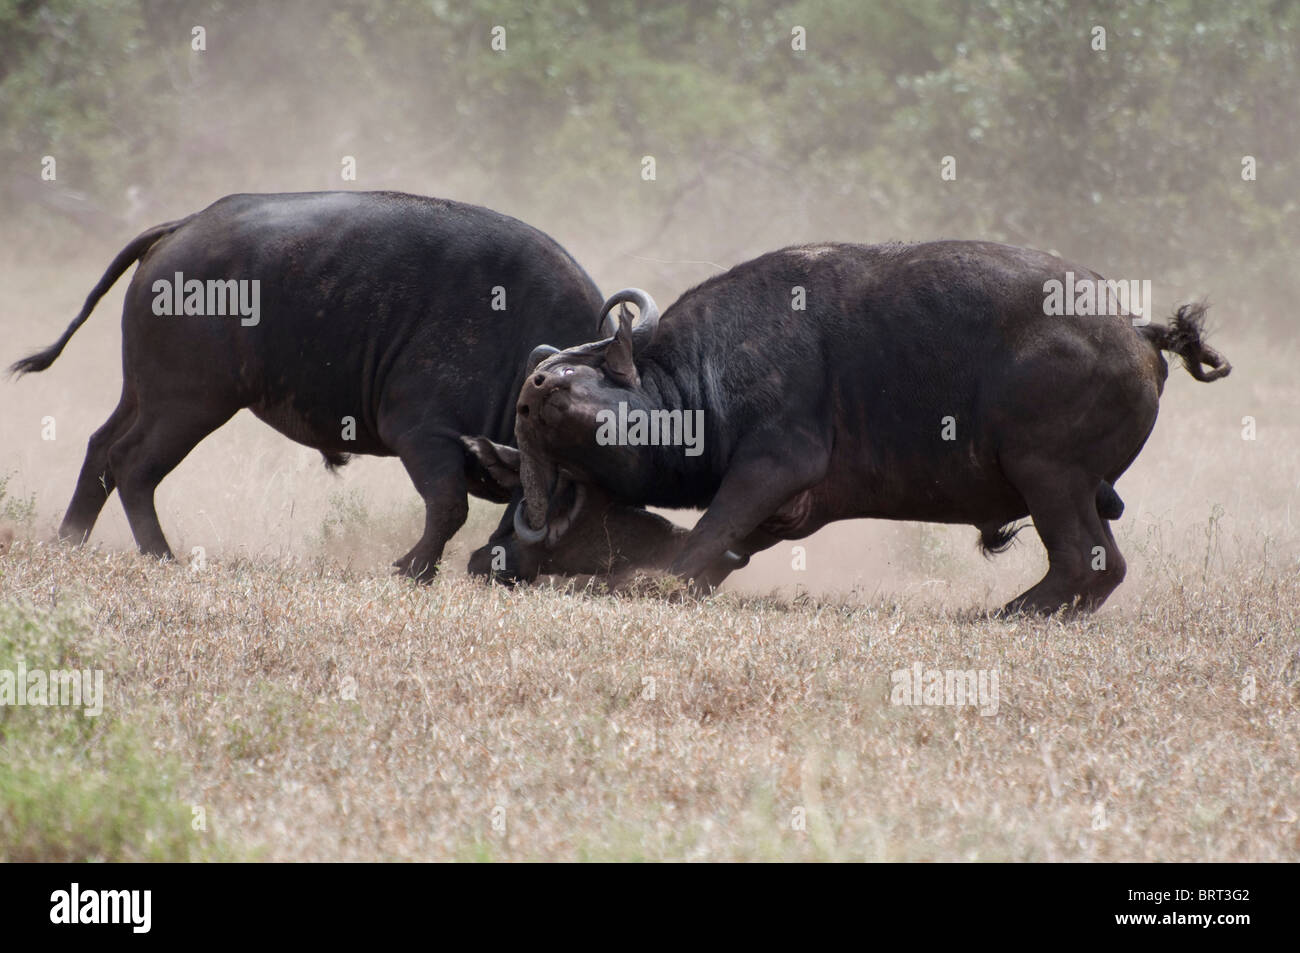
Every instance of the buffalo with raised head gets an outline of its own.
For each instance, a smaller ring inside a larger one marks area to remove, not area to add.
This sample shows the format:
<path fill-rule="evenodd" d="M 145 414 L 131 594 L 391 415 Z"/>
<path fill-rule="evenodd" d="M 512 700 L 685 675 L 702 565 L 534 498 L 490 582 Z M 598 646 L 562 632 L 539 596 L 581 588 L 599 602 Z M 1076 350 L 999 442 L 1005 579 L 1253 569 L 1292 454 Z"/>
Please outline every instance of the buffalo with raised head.
<path fill-rule="evenodd" d="M 119 405 L 93 437 L 59 535 L 84 542 L 112 490 L 118 489 L 137 545 L 148 555 L 172 556 L 154 507 L 154 488 L 202 439 L 244 407 L 285 435 L 321 452 L 329 466 L 342 465 L 350 454 L 398 455 L 426 505 L 422 538 L 394 565 L 418 580 L 432 577 L 447 541 L 467 519 L 467 490 L 505 502 L 496 487 L 476 482 L 460 435 L 483 434 L 505 443 L 513 438 L 515 405 L 528 354 L 540 340 L 569 345 L 591 338 L 601 293 L 574 259 L 549 236 L 513 218 L 470 205 L 388 191 L 229 195 L 192 216 L 147 230 L 120 251 L 57 343 L 12 365 L 17 374 L 48 369 L 109 288 L 133 263 L 141 262 L 127 289 L 122 320 L 123 388 Z"/>
<path fill-rule="evenodd" d="M 670 571 L 704 588 L 776 541 L 803 538 L 835 519 L 872 518 L 973 524 L 989 553 L 1009 545 L 1015 521 L 1030 515 L 1049 555 L 1044 579 L 1002 607 L 1006 611 L 1095 610 L 1124 578 L 1125 564 L 1108 525 L 1124 508 L 1113 486 L 1134 460 L 1153 428 L 1168 370 L 1161 350 L 1179 354 L 1196 380 L 1226 376 L 1231 367 L 1202 341 L 1203 306 L 1183 306 L 1167 326 L 1125 313 L 1055 315 L 1045 301 L 1053 284 L 1107 286 L 1100 275 L 1045 253 L 985 242 L 945 241 L 907 245 L 823 245 L 785 249 L 740 265 L 687 292 L 661 317 L 649 295 L 633 288 L 611 296 L 601 313 L 602 325 L 619 303 L 635 303 L 642 315 L 635 324 L 624 312 L 607 339 L 556 353 L 539 348 L 519 396 L 516 427 L 525 504 L 515 512 L 511 574 L 527 577 L 574 532 L 595 538 L 607 526 L 602 553 L 635 565 L 644 546 L 659 554 L 671 543 Z M 635 532 L 611 535 L 629 524 L 623 509 L 645 506 L 705 509 L 686 538 L 638 523 Z M 690 453 L 665 412 L 700 413 L 704 440 Z M 581 510 L 594 485 L 610 499 L 602 514 Z M 639 434 L 623 426 L 633 419 L 643 424 Z"/>

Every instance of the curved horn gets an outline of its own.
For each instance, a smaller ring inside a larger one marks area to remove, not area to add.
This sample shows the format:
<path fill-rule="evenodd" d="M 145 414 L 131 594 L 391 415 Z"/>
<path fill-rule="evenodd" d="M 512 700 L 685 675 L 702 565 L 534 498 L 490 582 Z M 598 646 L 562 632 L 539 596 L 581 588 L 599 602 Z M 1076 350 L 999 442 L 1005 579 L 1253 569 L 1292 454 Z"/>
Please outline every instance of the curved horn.
<path fill-rule="evenodd" d="M 548 524 L 548 547 L 555 546 L 575 522 L 584 505 L 587 493 L 586 486 L 581 483 L 574 483 L 574 501 L 568 512 Z"/>
<path fill-rule="evenodd" d="M 626 302 L 635 304 L 641 312 L 637 327 L 649 327 L 652 340 L 660 317 L 658 309 L 652 297 L 646 292 L 637 288 L 628 288 L 611 295 L 603 306 L 598 319 L 598 333 L 608 330 L 610 337 L 617 333 L 617 324 L 609 318 L 610 313 L 616 305 Z M 610 327 L 606 329 L 607 320 L 609 320 Z"/>
<path fill-rule="evenodd" d="M 526 373 L 531 373 L 541 361 L 554 354 L 559 353 L 559 349 L 552 346 L 543 344 L 538 346 L 531 351 L 527 363 L 527 369 Z"/>
<path fill-rule="evenodd" d="M 521 503 L 516 508 L 514 515 L 514 527 L 516 535 L 526 544 L 533 545 L 542 542 L 546 537 L 549 529 L 545 524 L 539 529 L 534 529 L 528 526 L 525 514 L 526 507 Z"/>

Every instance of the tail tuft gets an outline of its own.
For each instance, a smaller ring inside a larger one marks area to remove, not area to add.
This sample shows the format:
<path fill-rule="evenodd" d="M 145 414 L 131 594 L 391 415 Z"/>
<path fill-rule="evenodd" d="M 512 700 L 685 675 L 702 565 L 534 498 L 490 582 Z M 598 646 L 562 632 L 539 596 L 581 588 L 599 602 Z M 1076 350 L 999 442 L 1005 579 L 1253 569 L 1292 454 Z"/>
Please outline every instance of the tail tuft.
<path fill-rule="evenodd" d="M 1017 526 L 1014 522 L 1003 525 L 991 524 L 979 527 L 980 533 L 980 539 L 977 545 L 986 558 L 1002 553 L 1010 548 L 1019 532 L 1029 524 L 1024 524 Z"/>
<path fill-rule="evenodd" d="M 8 374 L 12 376 L 16 375 L 20 377 L 25 374 L 33 372 L 40 372 L 49 368 L 62 351 L 62 342 L 30 355 L 17 361 L 8 368 Z"/>
<path fill-rule="evenodd" d="M 1198 381 L 1209 382 L 1227 376 L 1231 371 L 1231 365 L 1216 351 L 1203 342 L 1205 316 L 1209 306 L 1205 302 L 1181 305 L 1169 325 L 1150 324 L 1140 328 L 1140 332 L 1157 348 L 1179 355 L 1189 373 Z"/>

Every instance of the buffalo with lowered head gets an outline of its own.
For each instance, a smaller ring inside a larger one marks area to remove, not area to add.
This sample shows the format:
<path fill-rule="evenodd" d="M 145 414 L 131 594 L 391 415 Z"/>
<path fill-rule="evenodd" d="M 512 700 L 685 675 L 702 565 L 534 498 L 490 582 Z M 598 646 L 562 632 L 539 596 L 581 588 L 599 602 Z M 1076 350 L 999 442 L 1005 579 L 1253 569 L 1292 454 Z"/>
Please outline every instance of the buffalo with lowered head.
<path fill-rule="evenodd" d="M 738 266 L 685 293 L 662 317 L 647 293 L 630 288 L 609 298 L 599 320 L 612 322 L 610 338 L 567 350 L 537 349 L 517 403 L 518 475 L 525 495 L 507 549 L 514 562 L 500 575 L 526 577 L 548 563 L 564 572 L 566 535 L 602 539 L 597 558 L 625 567 L 672 548 L 669 570 L 704 589 L 776 541 L 803 538 L 835 519 L 873 518 L 973 524 L 987 553 L 1009 546 L 1016 521 L 1029 515 L 1049 554 L 1045 578 L 1005 605 L 1003 611 L 1093 610 L 1124 578 L 1125 565 L 1108 524 L 1124 509 L 1114 487 L 1151 434 L 1168 370 L 1161 351 L 1177 352 L 1194 378 L 1205 382 L 1227 375 L 1231 366 L 1202 341 L 1203 306 L 1183 306 L 1167 326 L 1126 313 L 1054 315 L 1044 303 L 1053 284 L 1106 286 L 1098 274 L 1045 253 L 986 242 L 946 241 L 906 245 L 822 245 L 784 249 Z M 689 535 L 633 520 L 626 511 L 645 506 L 706 510 Z M 703 441 L 688 453 L 665 411 L 700 414 Z M 635 303 L 640 321 L 609 317 L 619 303 Z M 593 486 L 601 489 L 601 507 L 588 508 Z M 638 419 L 640 434 L 623 424 Z"/>
<path fill-rule="evenodd" d="M 123 388 L 120 403 L 92 438 L 59 536 L 85 541 L 109 495 L 117 488 L 137 544 L 148 555 L 171 558 L 154 506 L 155 486 L 204 438 L 244 407 L 291 439 L 319 450 L 333 468 L 357 453 L 399 457 L 425 503 L 424 535 L 395 565 L 420 581 L 432 577 L 447 541 L 467 519 L 467 491 L 506 503 L 505 491 L 474 478 L 480 471 L 459 441 L 463 434 L 483 434 L 503 443 L 512 440 L 516 399 L 529 352 L 543 339 L 571 345 L 590 338 L 602 296 L 575 260 L 547 235 L 513 218 L 480 207 L 388 191 L 230 195 L 192 216 L 146 230 L 119 253 L 57 343 L 12 365 L 18 374 L 48 369 L 115 280 L 139 260 L 125 297 L 122 322 Z"/>
<path fill-rule="evenodd" d="M 471 555 L 468 568 L 472 575 L 490 576 L 501 582 L 511 583 L 544 575 L 593 577 L 618 590 L 640 573 L 668 569 L 681 551 L 689 531 L 642 507 L 621 503 L 599 485 L 567 482 L 556 493 L 559 515 L 548 524 L 544 537 L 525 531 L 523 538 L 510 530 L 508 518 L 518 519 L 511 512 L 489 542 Z M 485 499 L 518 499 L 522 488 L 520 451 L 513 447 L 500 445 L 482 436 L 461 438 L 476 463 L 468 469 Z M 728 552 L 700 582 L 709 588 L 715 587 L 741 563 L 738 556 Z"/>

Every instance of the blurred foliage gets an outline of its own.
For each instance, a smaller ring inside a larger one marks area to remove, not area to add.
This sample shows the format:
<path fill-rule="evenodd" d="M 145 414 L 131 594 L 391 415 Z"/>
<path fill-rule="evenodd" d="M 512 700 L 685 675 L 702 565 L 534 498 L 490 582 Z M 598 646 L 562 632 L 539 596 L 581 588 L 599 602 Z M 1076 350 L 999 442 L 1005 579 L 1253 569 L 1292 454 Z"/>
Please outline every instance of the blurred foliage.
<path fill-rule="evenodd" d="M 194 210 L 226 192 L 339 188 L 399 188 L 477 201 L 520 216 L 557 235 L 603 282 L 621 280 L 648 258 L 728 263 L 795 240 L 979 237 L 1049 248 L 1114 276 L 1154 278 L 1158 285 L 1246 300 L 1262 316 L 1284 321 L 1298 285 L 1291 259 L 1300 243 L 1299 191 L 1300 4 L 1284 0 L 1097 0 L 793 0 L 743 0 L 714 7 L 693 2 L 506 0 L 281 0 L 0 0 L 0 141 L 6 218 L 55 239 L 75 223 L 118 245 L 138 227 Z M 40 182 L 40 159 L 58 158 L 58 184 Z M 343 155 L 357 156 L 357 181 L 339 179 Z M 655 156 L 657 181 L 641 181 L 641 156 Z M 940 160 L 956 157 L 957 181 L 941 181 Z M 1258 160 L 1258 182 L 1240 177 L 1246 154 Z M 790 48 L 794 26 L 806 29 L 807 51 Z M 195 25 L 206 29 L 206 51 L 190 49 Z M 506 51 L 491 49 L 492 29 L 505 26 Z M 1106 28 L 1106 51 L 1093 50 L 1093 27 Z"/>
<path fill-rule="evenodd" d="M 14 495 L 9 490 L 9 484 L 15 473 L 0 473 L 0 521 L 12 522 L 24 526 L 30 526 L 34 523 L 36 515 L 36 496 L 32 492 L 25 497 Z"/>

